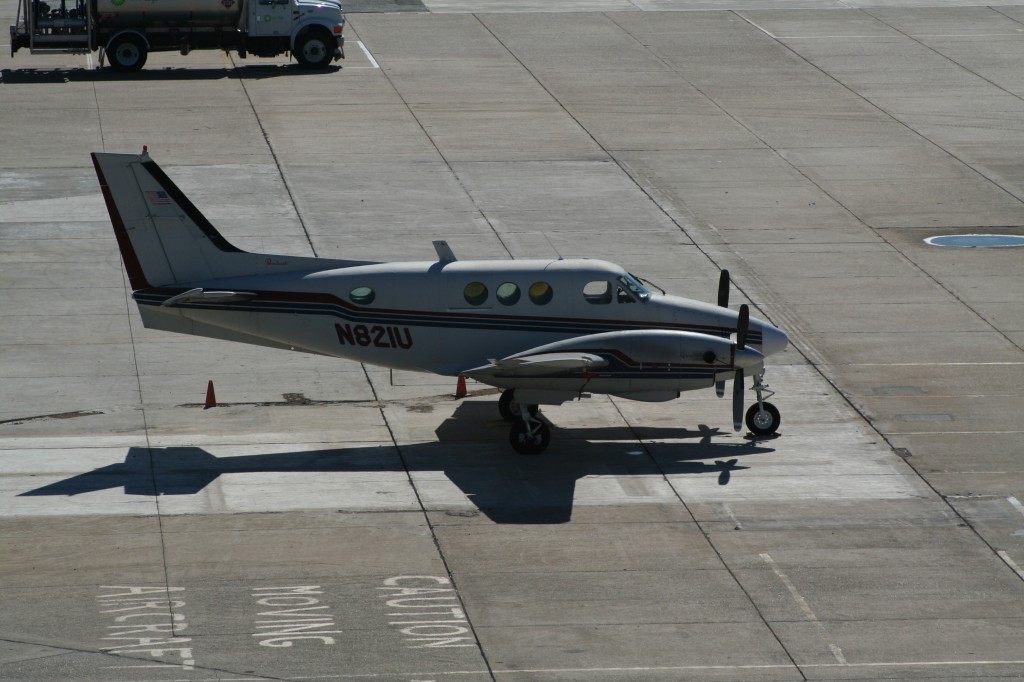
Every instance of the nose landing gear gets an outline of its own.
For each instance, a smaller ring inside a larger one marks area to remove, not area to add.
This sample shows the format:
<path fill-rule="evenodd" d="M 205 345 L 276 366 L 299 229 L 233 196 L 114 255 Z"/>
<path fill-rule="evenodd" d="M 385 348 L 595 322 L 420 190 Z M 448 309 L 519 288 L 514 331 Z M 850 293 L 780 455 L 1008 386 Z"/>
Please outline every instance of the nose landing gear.
<path fill-rule="evenodd" d="M 748 429 L 756 436 L 769 436 L 776 433 L 781 423 L 780 411 L 771 403 L 764 400 L 774 394 L 763 381 L 764 370 L 755 374 L 752 388 L 757 396 L 757 402 L 748 409 L 745 416 L 745 422 Z"/>

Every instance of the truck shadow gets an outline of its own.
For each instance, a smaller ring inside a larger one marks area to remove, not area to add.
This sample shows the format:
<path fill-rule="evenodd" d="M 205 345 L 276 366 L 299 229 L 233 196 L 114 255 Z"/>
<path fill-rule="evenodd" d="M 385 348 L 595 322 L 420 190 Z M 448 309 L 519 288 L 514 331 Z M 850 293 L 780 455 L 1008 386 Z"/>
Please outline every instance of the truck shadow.
<path fill-rule="evenodd" d="M 548 452 L 539 456 L 516 455 L 503 440 L 508 426 L 499 420 L 486 423 L 490 438 L 451 439 L 441 435 L 439 441 L 397 445 L 378 445 L 226 456 L 219 457 L 200 447 L 130 447 L 124 460 L 22 493 L 18 496 L 69 496 L 121 488 L 126 496 L 197 495 L 223 475 L 254 473 L 309 473 L 311 482 L 317 473 L 361 473 L 370 487 L 380 480 L 365 474 L 390 473 L 412 477 L 427 511 L 462 516 L 482 514 L 497 524 L 559 524 L 571 521 L 578 480 L 590 477 L 619 481 L 630 502 L 665 502 L 674 499 L 665 486 L 664 478 L 682 475 L 705 476 L 709 485 L 729 485 L 732 475 L 749 467 L 737 465 L 740 457 L 774 452 L 753 442 L 715 443 L 715 430 L 648 429 L 643 438 L 672 440 L 643 446 L 627 427 L 559 433 Z M 442 473 L 477 509 L 467 509 L 435 474 Z"/>
<path fill-rule="evenodd" d="M 309 70 L 292 63 L 286 64 L 245 65 L 228 68 L 184 68 L 178 67 L 148 68 L 132 73 L 118 72 L 108 68 L 91 69 L 83 68 L 51 68 L 0 69 L 0 84 L 54 84 L 74 82 L 105 82 L 190 81 L 232 79 L 260 80 L 272 78 L 322 75 L 341 71 L 343 66 L 333 64 L 323 69 Z"/>

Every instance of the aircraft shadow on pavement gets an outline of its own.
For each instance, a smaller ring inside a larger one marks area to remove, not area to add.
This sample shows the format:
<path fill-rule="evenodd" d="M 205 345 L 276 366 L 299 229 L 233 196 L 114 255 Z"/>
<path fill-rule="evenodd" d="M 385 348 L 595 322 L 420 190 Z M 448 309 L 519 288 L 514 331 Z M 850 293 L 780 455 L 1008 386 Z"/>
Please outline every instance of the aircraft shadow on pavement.
<path fill-rule="evenodd" d="M 514 454 L 501 437 L 508 432 L 504 421 L 465 420 L 476 425 L 470 432 L 456 427 L 466 402 L 437 430 L 441 441 L 394 446 L 386 445 L 218 457 L 199 447 L 130 448 L 123 462 L 112 464 L 22 493 L 18 496 L 68 496 L 122 487 L 127 496 L 196 495 L 223 474 L 254 473 L 404 472 L 416 479 L 419 472 L 442 472 L 484 514 L 496 523 L 531 524 L 559 524 L 571 520 L 576 482 L 586 476 L 629 477 L 715 474 L 719 485 L 728 485 L 732 475 L 749 467 L 738 465 L 738 457 L 774 452 L 751 441 L 736 444 L 714 443 L 715 429 L 639 429 L 645 441 L 652 444 L 644 448 L 629 428 L 556 430 L 551 450 L 539 457 Z M 452 433 L 460 435 L 459 441 L 448 438 Z M 674 441 L 656 443 L 660 438 Z M 445 511 L 443 503 L 436 508 Z"/>
<path fill-rule="evenodd" d="M 0 84 L 55 84 L 71 82 L 164 81 L 189 81 L 231 79 L 260 80 L 270 78 L 317 75 L 342 70 L 340 65 L 331 65 L 323 69 L 303 69 L 295 63 L 285 64 L 267 64 L 239 66 L 231 68 L 184 68 L 180 67 L 150 68 L 135 72 L 122 73 L 106 68 L 97 69 L 77 68 L 30 68 L 0 69 Z"/>

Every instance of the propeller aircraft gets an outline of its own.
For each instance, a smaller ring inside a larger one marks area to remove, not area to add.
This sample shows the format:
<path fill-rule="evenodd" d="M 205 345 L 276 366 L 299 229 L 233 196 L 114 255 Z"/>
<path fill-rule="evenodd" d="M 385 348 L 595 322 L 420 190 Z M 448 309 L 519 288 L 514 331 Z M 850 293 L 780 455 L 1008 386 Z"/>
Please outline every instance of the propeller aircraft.
<path fill-rule="evenodd" d="M 779 410 L 764 399 L 772 395 L 764 381 L 764 358 L 786 348 L 788 335 L 770 323 L 750 316 L 748 306 L 729 310 L 729 272 L 721 271 L 717 306 L 656 291 L 618 265 L 595 259 L 459 260 L 445 241 L 433 241 L 437 260 L 417 262 L 379 262 L 263 254 L 243 251 L 227 241 L 144 150 L 142 154 L 91 154 L 135 301 L 146 328 L 344 358 L 390 368 L 469 378 L 503 390 L 497 408 L 511 424 L 509 443 L 521 454 L 544 452 L 550 441 L 550 426 L 537 416 L 539 405 L 555 405 L 597 393 L 653 403 L 675 399 L 684 391 L 714 387 L 720 398 L 731 379 L 734 428 L 739 431 L 744 423 L 755 436 L 773 435 L 780 426 Z M 757 399 L 743 415 L 744 381 L 749 375 Z"/>

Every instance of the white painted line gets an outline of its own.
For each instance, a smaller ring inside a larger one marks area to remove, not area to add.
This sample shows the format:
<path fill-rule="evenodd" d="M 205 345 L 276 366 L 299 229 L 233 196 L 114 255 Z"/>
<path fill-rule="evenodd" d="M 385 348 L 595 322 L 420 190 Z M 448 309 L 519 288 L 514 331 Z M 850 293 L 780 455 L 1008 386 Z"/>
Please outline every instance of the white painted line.
<path fill-rule="evenodd" d="M 735 515 L 731 507 L 727 504 L 723 503 L 724 510 L 730 518 L 734 523 L 734 527 L 738 530 L 742 530 L 742 524 Z"/>
<path fill-rule="evenodd" d="M 935 435 L 940 432 L 943 435 L 987 435 L 1010 434 L 1018 434 L 1023 432 L 1021 430 L 1001 431 L 940 431 L 932 430 L 930 431 L 920 431 L 916 432 L 910 431 L 893 431 L 887 432 L 887 435 L 893 436 L 916 435 Z"/>
<path fill-rule="evenodd" d="M 1024 365 L 1024 362 L 962 362 L 940 363 L 855 363 L 848 366 L 865 367 L 907 367 L 926 366 L 930 367 L 941 366 L 998 366 L 1009 365 L 1011 366 Z"/>
<path fill-rule="evenodd" d="M 997 555 L 1024 581 L 1024 570 L 1022 570 L 1004 550 L 998 550 Z"/>
<path fill-rule="evenodd" d="M 1001 495 L 989 494 L 970 494 L 966 495 L 948 495 L 944 496 L 944 499 L 992 499 L 1000 496 Z"/>
<path fill-rule="evenodd" d="M 355 41 L 355 44 L 358 45 L 365 55 L 368 60 L 371 64 L 371 68 L 379 69 L 380 67 L 378 63 L 366 47 L 362 41 Z"/>
<path fill-rule="evenodd" d="M 398 675 L 427 679 L 474 675 L 490 675 L 494 676 L 530 674 L 589 674 L 612 673 L 675 672 L 711 671 L 792 670 L 797 666 L 790 664 L 752 664 L 748 665 L 712 665 L 633 667 L 587 668 L 512 669 L 506 670 L 460 670 L 402 673 Z M 841 663 L 801 663 L 800 668 L 905 668 L 922 667 L 1022 665 L 1024 660 L 972 660 L 968 661 L 920 661 Z M 343 673 L 330 675 L 318 675 L 314 678 L 298 677 L 292 679 L 341 680 L 353 680 L 385 678 L 395 679 L 396 673 Z M 164 682 L 239 682 L 264 678 L 231 678 L 218 677 L 202 679 L 160 680 Z"/>
<path fill-rule="evenodd" d="M 116 666 L 101 666 L 101 669 L 108 669 L 112 670 L 117 669 L 127 669 L 150 668 L 169 668 L 180 669 L 182 668 L 182 664 L 160 663 L 155 664 L 124 665 Z"/>
<path fill-rule="evenodd" d="M 827 35 L 783 36 L 771 36 L 779 40 L 818 40 L 855 39 L 859 40 L 872 39 L 881 39 L 890 40 L 901 39 L 904 37 L 898 34 L 886 35 L 870 34 L 868 35 Z M 1017 37 L 1024 37 L 1021 33 L 998 33 L 994 34 L 931 34 L 911 35 L 910 38 L 979 38 L 1002 37 L 1010 36 Z"/>
<path fill-rule="evenodd" d="M 920 667 L 990 665 L 1021 665 L 1024 661 L 1019 660 L 986 660 L 982 661 L 935 661 L 879 662 L 837 664 L 817 664 L 811 663 L 805 664 L 801 663 L 799 667 L 806 668 L 864 667 L 868 668 L 889 667 L 899 668 L 908 667 Z"/>
<path fill-rule="evenodd" d="M 823 35 L 801 36 L 772 36 L 779 40 L 818 40 L 855 39 L 859 40 L 872 39 L 882 39 L 893 40 L 903 38 L 899 35 L 896 34 L 892 35 Z"/>
<path fill-rule="evenodd" d="M 766 29 L 750 19 L 750 18 L 741 13 L 738 13 L 742 19 L 774 40 L 778 40 L 777 36 L 776 36 Z"/>
<path fill-rule="evenodd" d="M 811 622 L 815 625 L 821 638 L 826 644 L 839 664 L 846 666 L 847 662 L 839 646 L 830 640 L 824 626 L 788 577 L 778 566 L 769 554 L 763 552 L 759 557 L 766 562 L 791 594 L 798 605 Z"/>
<path fill-rule="evenodd" d="M 1015 496 L 1010 496 L 1006 498 L 1009 503 L 1023 515 L 1024 515 L 1024 506 Z"/>

